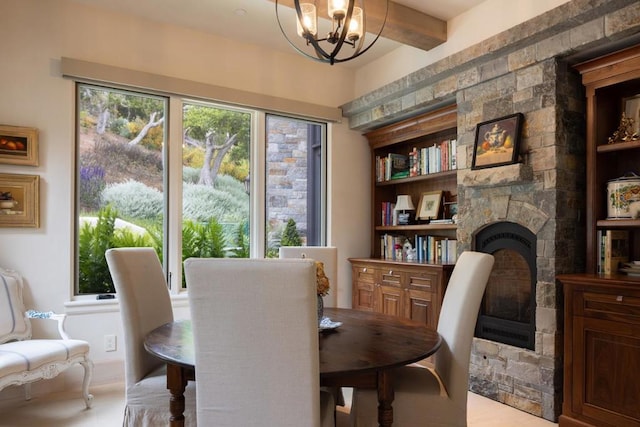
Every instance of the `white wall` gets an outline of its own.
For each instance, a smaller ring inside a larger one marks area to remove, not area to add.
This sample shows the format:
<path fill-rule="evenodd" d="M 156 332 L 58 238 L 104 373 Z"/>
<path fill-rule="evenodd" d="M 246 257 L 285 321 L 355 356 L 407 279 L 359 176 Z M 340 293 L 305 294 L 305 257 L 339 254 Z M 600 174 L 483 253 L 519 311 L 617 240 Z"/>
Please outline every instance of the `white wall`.
<path fill-rule="evenodd" d="M 38 128 L 40 167 L 0 165 L 0 173 L 38 174 L 41 178 L 40 197 L 40 228 L 0 228 L 0 266 L 17 270 L 25 277 L 27 287 L 26 302 L 29 308 L 70 313 L 68 328 L 72 336 L 90 341 L 96 368 L 94 383 L 109 381 L 122 374 L 122 349 L 107 353 L 103 351 L 103 335 L 115 333 L 121 339 L 119 314 L 114 303 L 92 301 L 92 305 L 64 305 L 73 299 L 73 267 L 74 97 L 74 83 L 60 76 L 59 61 L 62 56 L 164 75 L 327 106 L 336 107 L 350 100 L 353 86 L 353 71 L 336 67 L 326 74 L 327 67 L 294 54 L 268 53 L 256 48 L 185 29 L 153 23 L 101 11 L 62 0 L 1 0 L 0 13 L 0 123 Z M 331 216 L 330 243 L 339 246 L 341 262 L 338 281 L 348 289 L 339 291 L 342 306 L 350 306 L 350 271 L 346 257 L 369 255 L 369 155 L 365 139 L 343 123 L 332 125 L 330 135 L 331 176 L 329 185 Z M 177 318 L 188 315 L 186 300 L 178 301 Z M 43 335 L 54 332 L 37 321 L 34 329 Z M 317 85 L 308 85 L 308 81 L 323 82 Z"/>

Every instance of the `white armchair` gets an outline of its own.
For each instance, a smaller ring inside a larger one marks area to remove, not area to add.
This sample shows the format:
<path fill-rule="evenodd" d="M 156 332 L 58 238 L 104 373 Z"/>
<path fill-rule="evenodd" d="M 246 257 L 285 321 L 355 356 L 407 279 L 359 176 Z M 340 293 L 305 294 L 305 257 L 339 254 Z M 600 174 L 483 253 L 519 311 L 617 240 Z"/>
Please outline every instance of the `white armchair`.
<path fill-rule="evenodd" d="M 91 408 L 93 397 L 88 390 L 92 374 L 93 364 L 89 356 L 90 347 L 88 341 L 71 339 L 65 330 L 64 325 L 67 315 L 50 312 L 44 313 L 31 310 L 25 313 L 22 295 L 23 287 L 22 277 L 16 272 L 0 269 L 0 390 L 12 385 L 25 385 L 25 399 L 31 399 L 30 384 L 39 380 L 53 378 L 75 364 L 80 364 L 84 367 L 83 394 L 86 407 Z M 32 339 L 30 318 L 52 319 L 58 321 L 58 330 L 62 339 Z"/>

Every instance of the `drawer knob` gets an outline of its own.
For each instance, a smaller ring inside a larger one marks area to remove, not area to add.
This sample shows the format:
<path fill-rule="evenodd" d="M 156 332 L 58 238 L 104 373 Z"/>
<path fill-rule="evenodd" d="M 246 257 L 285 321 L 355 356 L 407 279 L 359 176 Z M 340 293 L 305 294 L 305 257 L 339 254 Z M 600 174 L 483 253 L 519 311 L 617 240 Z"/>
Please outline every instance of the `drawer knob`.
<path fill-rule="evenodd" d="M 362 269 L 363 272 L 367 272 L 367 268 L 366 267 Z"/>
<path fill-rule="evenodd" d="M 393 275 L 393 270 L 389 270 L 389 274 L 388 272 L 389 275 Z"/>
<path fill-rule="evenodd" d="M 616 298 L 617 303 L 618 302 L 622 302 L 623 301 L 623 297 L 622 295 L 618 295 Z"/>

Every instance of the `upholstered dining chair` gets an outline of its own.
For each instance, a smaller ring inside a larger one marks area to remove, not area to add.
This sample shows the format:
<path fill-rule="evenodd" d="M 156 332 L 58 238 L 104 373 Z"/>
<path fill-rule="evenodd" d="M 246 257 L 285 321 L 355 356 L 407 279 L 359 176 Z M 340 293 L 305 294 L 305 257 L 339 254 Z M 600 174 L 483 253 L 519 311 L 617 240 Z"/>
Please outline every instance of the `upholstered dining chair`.
<path fill-rule="evenodd" d="M 337 277 L 337 258 L 338 252 L 336 247 L 320 246 L 283 246 L 279 248 L 279 258 L 308 258 L 323 262 L 325 274 L 329 280 L 331 288 L 329 293 L 323 297 L 324 307 L 337 307 L 338 286 Z"/>
<path fill-rule="evenodd" d="M 466 251 L 461 254 L 457 261 L 448 284 L 442 305 L 437 329 L 443 340 L 441 347 L 435 354 L 435 364 L 432 369 L 415 365 L 399 368 L 394 373 L 393 425 L 405 427 L 436 426 L 444 427 L 467 426 L 467 401 L 470 354 L 477 316 L 494 260 L 492 255 L 478 252 Z M 351 423 L 353 427 L 377 426 L 377 395 L 375 390 L 354 389 L 351 413 Z"/>
<path fill-rule="evenodd" d="M 116 248 L 107 250 L 106 258 L 119 302 L 124 334 L 126 403 L 123 426 L 148 427 L 169 425 L 169 403 L 170 395 L 166 382 L 166 366 L 162 361 L 149 354 L 144 348 L 143 339 L 153 329 L 173 320 L 173 313 L 168 288 L 160 261 L 153 248 Z M 185 392 L 185 426 L 196 426 L 196 406 L 195 386 L 190 382 Z"/>
<path fill-rule="evenodd" d="M 330 292 L 326 295 L 322 297 L 324 306 L 327 307 L 337 307 L 338 286 L 337 275 L 337 256 L 338 252 L 336 247 L 320 246 L 281 246 L 279 249 L 279 257 L 284 259 L 289 258 L 293 258 L 312 259 L 324 263 L 324 271 L 330 283 Z M 344 395 L 341 388 L 337 387 L 330 387 L 332 388 L 323 387 L 322 390 L 332 392 L 336 405 L 343 406 L 345 405 Z"/>
<path fill-rule="evenodd" d="M 183 262 L 192 318 L 195 351 L 198 423 L 220 427 L 258 427 L 267 426 L 290 427 L 334 427 L 334 406 L 332 394 L 319 391 L 319 342 L 316 309 L 316 266 L 311 260 L 190 258 Z"/>

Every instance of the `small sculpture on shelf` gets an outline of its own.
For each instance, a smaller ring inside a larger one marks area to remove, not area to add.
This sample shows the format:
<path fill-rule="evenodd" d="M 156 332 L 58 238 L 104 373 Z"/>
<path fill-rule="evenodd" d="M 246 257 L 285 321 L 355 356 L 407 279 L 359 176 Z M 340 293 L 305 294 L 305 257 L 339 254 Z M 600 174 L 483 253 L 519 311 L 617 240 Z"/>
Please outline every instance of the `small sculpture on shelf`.
<path fill-rule="evenodd" d="M 634 132 L 634 127 L 635 121 L 632 117 L 627 117 L 623 111 L 620 123 L 618 128 L 608 140 L 609 144 L 620 142 L 624 142 L 635 141 L 640 139 L 640 135 L 636 132 Z"/>

